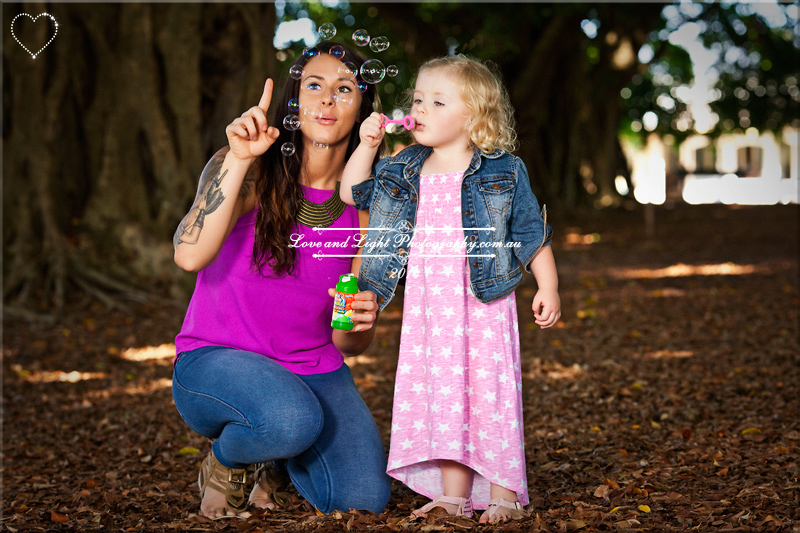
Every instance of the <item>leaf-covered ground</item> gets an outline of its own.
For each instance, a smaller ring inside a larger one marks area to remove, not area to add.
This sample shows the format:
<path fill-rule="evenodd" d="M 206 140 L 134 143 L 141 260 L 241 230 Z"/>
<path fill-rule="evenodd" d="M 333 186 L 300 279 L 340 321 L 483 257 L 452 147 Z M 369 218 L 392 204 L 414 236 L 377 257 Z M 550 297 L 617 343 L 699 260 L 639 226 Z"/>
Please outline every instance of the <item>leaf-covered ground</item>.
<path fill-rule="evenodd" d="M 55 326 L 5 320 L 3 335 L 3 530 L 254 531 L 800 531 L 798 464 L 800 437 L 798 326 L 798 206 L 728 207 L 719 205 L 658 208 L 655 236 L 647 239 L 641 213 L 612 213 L 581 221 L 552 221 L 557 231 L 554 247 L 560 274 L 563 318 L 557 327 L 543 332 L 534 326 L 529 310 L 535 284 L 529 276 L 517 292 L 522 343 L 528 478 L 532 501 L 528 520 L 503 526 L 483 526 L 465 519 L 409 524 L 408 512 L 426 501 L 396 482 L 387 510 L 379 515 L 347 510 L 320 517 L 299 498 L 286 510 L 240 520 L 209 521 L 196 515 L 200 506 L 195 477 L 209 443 L 186 427 L 173 406 L 170 387 L 173 340 L 182 319 L 182 308 L 140 307 L 134 317 L 95 306 L 77 308 Z M 401 305 L 399 298 L 380 318 L 378 337 L 368 353 L 349 361 L 360 388 L 388 443 Z"/>

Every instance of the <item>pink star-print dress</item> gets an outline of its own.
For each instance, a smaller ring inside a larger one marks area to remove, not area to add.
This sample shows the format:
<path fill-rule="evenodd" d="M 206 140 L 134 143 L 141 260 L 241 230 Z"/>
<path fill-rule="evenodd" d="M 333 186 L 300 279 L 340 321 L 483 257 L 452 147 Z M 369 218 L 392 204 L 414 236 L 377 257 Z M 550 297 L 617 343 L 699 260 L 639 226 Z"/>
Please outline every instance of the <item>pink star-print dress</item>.
<path fill-rule="evenodd" d="M 529 503 L 524 450 L 518 322 L 514 294 L 487 304 L 479 302 L 470 290 L 461 214 L 461 183 L 463 172 L 420 176 L 420 199 L 414 236 L 411 243 L 405 291 L 402 330 L 394 399 L 388 473 L 422 495 L 434 498 L 444 493 L 438 461 L 445 459 L 460 462 L 475 471 L 471 496 L 474 509 L 485 509 L 490 499 L 490 482 L 515 492 L 523 506 Z M 492 253 L 475 248 L 470 254 Z"/>

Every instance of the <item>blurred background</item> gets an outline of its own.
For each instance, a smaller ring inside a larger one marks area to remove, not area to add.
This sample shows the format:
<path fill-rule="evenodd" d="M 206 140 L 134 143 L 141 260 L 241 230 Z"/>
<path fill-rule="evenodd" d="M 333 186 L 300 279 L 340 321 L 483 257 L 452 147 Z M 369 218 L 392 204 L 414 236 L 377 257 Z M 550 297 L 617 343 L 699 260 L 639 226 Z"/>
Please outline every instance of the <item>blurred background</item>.
<path fill-rule="evenodd" d="M 800 13 L 798 3 L 437 3 L 354 3 L 330 0 L 312 3 L 102 4 L 3 3 L 3 297 L 5 314 L 26 317 L 57 313 L 71 304 L 98 300 L 113 308 L 156 295 L 187 303 L 195 278 L 173 266 L 171 236 L 193 201 L 199 175 L 208 158 L 226 143 L 224 126 L 258 101 L 267 76 L 282 82 L 295 58 L 335 29 L 331 39 L 354 46 L 353 32 L 364 30 L 362 53 L 387 67 L 377 84 L 385 113 L 403 117 L 400 103 L 418 65 L 437 55 L 464 53 L 494 62 L 503 76 L 517 113 L 520 147 L 517 153 L 528 166 L 534 192 L 556 220 L 614 210 L 643 212 L 643 224 L 654 225 L 654 211 L 682 204 L 785 204 L 798 202 L 798 162 L 800 39 L 796 29 Z M 396 148 L 411 141 L 398 134 L 391 137 Z"/>

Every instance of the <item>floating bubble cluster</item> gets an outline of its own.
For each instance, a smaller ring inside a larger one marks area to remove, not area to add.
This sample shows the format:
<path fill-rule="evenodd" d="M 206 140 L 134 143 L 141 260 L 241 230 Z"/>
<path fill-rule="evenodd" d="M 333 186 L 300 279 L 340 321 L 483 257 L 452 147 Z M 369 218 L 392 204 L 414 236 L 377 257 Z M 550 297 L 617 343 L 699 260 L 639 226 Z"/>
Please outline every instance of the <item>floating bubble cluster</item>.
<path fill-rule="evenodd" d="M 335 26 L 331 23 L 323 23 L 318 29 L 318 33 L 320 38 L 325 40 L 329 40 L 335 36 L 337 31 Z"/>
<path fill-rule="evenodd" d="M 288 109 L 290 113 L 296 114 L 299 112 L 300 108 L 299 100 L 296 98 L 294 98 L 289 100 L 288 105 Z"/>
<path fill-rule="evenodd" d="M 374 84 L 380 82 L 384 77 L 386 73 L 386 70 L 382 62 L 376 59 L 372 59 L 365 61 L 360 70 L 361 77 L 366 82 Z"/>
<path fill-rule="evenodd" d="M 304 71 L 303 67 L 300 65 L 292 65 L 289 70 L 289 74 L 293 79 L 297 80 L 301 79 Z"/>
<path fill-rule="evenodd" d="M 319 51 L 315 48 L 305 48 L 303 51 L 303 55 L 306 59 L 310 59 L 319 55 Z"/>
<path fill-rule="evenodd" d="M 316 140 L 312 142 L 312 147 L 319 150 L 327 150 L 330 146 L 326 143 L 320 142 Z"/>
<path fill-rule="evenodd" d="M 283 119 L 283 124 L 286 130 L 290 131 L 294 131 L 301 128 L 301 121 L 297 115 L 288 115 Z"/>
<path fill-rule="evenodd" d="M 363 81 L 358 81 L 356 85 L 360 91 L 362 93 L 366 92 L 368 87 L 368 85 L 365 81 L 361 80 Z"/>
<path fill-rule="evenodd" d="M 335 57 L 341 60 L 345 56 L 345 52 L 344 48 L 338 45 L 336 45 L 331 47 L 329 53 Z"/>
<path fill-rule="evenodd" d="M 295 152 L 295 146 L 290 142 L 285 142 L 281 147 L 281 151 L 284 156 L 290 156 L 294 154 Z"/>
<path fill-rule="evenodd" d="M 399 72 L 399 70 L 397 66 L 393 65 L 388 65 L 386 68 L 386 75 L 390 76 L 391 77 L 396 77 Z"/>
<path fill-rule="evenodd" d="M 368 45 L 370 41 L 370 35 L 366 30 L 360 29 L 355 31 L 352 35 L 352 39 L 357 46 L 362 47 Z"/>
<path fill-rule="evenodd" d="M 387 49 L 390 45 L 388 38 L 384 36 L 380 36 L 375 38 L 374 38 L 369 41 L 369 46 L 372 51 L 377 52 L 381 52 Z"/>

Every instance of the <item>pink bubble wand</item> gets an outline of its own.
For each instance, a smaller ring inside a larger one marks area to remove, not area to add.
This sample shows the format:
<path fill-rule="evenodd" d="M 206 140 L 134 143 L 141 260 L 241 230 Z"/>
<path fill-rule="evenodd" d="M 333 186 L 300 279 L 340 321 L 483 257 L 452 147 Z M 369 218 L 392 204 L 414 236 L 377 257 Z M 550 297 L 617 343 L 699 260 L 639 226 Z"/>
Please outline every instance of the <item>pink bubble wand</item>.
<path fill-rule="evenodd" d="M 384 127 L 389 123 L 395 123 L 400 124 L 407 130 L 412 130 L 415 126 L 415 121 L 413 117 L 409 115 L 404 115 L 403 119 L 397 120 L 390 119 L 387 115 L 381 113 L 381 126 Z"/>

